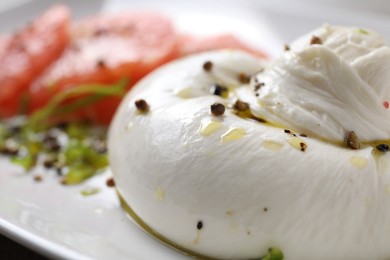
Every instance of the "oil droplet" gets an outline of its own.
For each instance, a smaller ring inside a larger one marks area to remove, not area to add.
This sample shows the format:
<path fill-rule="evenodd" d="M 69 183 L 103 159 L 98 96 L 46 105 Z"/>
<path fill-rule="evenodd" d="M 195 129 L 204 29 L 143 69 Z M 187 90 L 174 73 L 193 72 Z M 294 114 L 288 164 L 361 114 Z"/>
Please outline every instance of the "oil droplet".
<path fill-rule="evenodd" d="M 236 219 L 232 219 L 230 222 L 230 229 L 232 230 L 237 229 L 239 225 L 238 226 L 238 221 Z"/>
<path fill-rule="evenodd" d="M 102 207 L 98 207 L 94 209 L 94 212 L 99 215 L 102 215 L 104 213 L 104 209 Z"/>
<path fill-rule="evenodd" d="M 283 143 L 277 142 L 278 141 L 268 140 L 264 140 L 261 144 L 263 147 L 269 150 L 274 151 L 280 150 L 283 146 Z"/>
<path fill-rule="evenodd" d="M 377 165 L 378 171 L 380 174 L 384 174 L 388 171 L 390 164 L 389 160 L 383 156 L 379 158 L 378 161 Z"/>
<path fill-rule="evenodd" d="M 155 190 L 155 195 L 156 199 L 160 201 L 164 201 L 165 197 L 165 192 L 163 188 L 159 187 Z"/>
<path fill-rule="evenodd" d="M 209 150 L 208 149 L 205 153 L 206 156 L 211 157 L 215 156 L 216 155 L 215 151 Z"/>
<path fill-rule="evenodd" d="M 237 127 L 229 127 L 226 133 L 224 133 L 221 137 L 221 143 L 225 143 L 236 140 L 242 138 L 246 134 L 244 129 Z"/>
<path fill-rule="evenodd" d="M 232 216 L 234 213 L 234 211 L 230 209 L 229 209 L 224 213 L 228 216 Z"/>
<path fill-rule="evenodd" d="M 367 197 L 365 200 L 365 203 L 366 207 L 371 207 L 373 205 L 373 201 L 371 197 Z"/>
<path fill-rule="evenodd" d="M 305 151 L 307 146 L 306 144 L 301 138 L 297 137 L 293 137 L 289 139 L 288 138 L 288 143 L 293 147 L 298 150 L 303 151 Z"/>
<path fill-rule="evenodd" d="M 126 130 L 130 130 L 133 126 L 133 122 L 130 121 L 125 127 Z"/>
<path fill-rule="evenodd" d="M 181 88 L 177 89 L 174 91 L 175 95 L 181 98 L 182 98 L 186 99 L 191 97 L 192 95 L 192 89 L 188 87 L 184 87 L 186 88 Z"/>
<path fill-rule="evenodd" d="M 194 240 L 193 241 L 194 246 L 195 245 L 199 244 L 200 240 L 200 234 L 201 230 L 197 230 L 196 236 Z"/>
<path fill-rule="evenodd" d="M 357 168 L 362 169 L 366 167 L 368 163 L 368 161 L 366 157 L 358 156 L 352 156 L 350 160 L 351 164 L 355 166 Z"/>
<path fill-rule="evenodd" d="M 207 136 L 213 133 L 218 130 L 221 126 L 221 123 L 218 121 L 213 120 L 210 118 L 206 118 L 201 121 L 201 126 L 199 131 L 203 136 Z"/>

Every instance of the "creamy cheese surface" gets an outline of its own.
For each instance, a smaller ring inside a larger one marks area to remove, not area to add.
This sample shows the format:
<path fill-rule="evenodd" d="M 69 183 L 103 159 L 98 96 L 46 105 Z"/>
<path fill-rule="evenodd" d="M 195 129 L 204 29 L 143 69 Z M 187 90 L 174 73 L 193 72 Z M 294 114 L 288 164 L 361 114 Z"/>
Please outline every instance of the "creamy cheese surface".
<path fill-rule="evenodd" d="M 390 259 L 390 156 L 388 152 L 380 152 L 374 145 L 364 144 L 357 151 L 336 143 L 343 140 L 347 131 L 355 131 L 360 140 L 367 141 L 389 139 L 390 129 L 387 110 L 383 104 L 387 100 L 389 67 L 386 57 L 388 49 L 378 35 L 370 31 L 363 33 L 357 29 L 325 26 L 294 42 L 290 50 L 275 61 L 268 63 L 238 51 L 223 51 L 200 54 L 177 61 L 161 68 L 143 80 L 127 95 L 116 114 L 109 133 L 109 150 L 110 162 L 119 194 L 144 223 L 160 235 L 184 248 L 200 254 L 219 259 L 255 259 L 265 255 L 271 246 L 281 250 L 287 260 Z M 221 102 L 225 107 L 224 115 L 216 116 L 211 114 L 210 105 Z M 149 106 L 147 113 L 137 110 L 134 102 L 143 98 Z M 235 105 L 237 99 L 249 104 L 250 111 L 240 113 Z M 214 95 L 216 84 L 227 88 L 227 95 Z M 311 45 L 312 34 L 319 37 L 323 44 Z M 242 80 L 243 75 L 254 75 L 249 83 Z M 211 69 L 205 70 L 204 65 L 209 60 L 212 64 Z"/>
<path fill-rule="evenodd" d="M 389 108 L 390 96 L 390 48 L 386 46 L 382 37 L 374 32 L 357 28 L 335 27 L 325 25 L 292 43 L 291 49 L 275 61 L 262 73 L 256 77 L 257 81 L 264 84 L 258 91 L 258 106 L 253 108 L 257 113 L 266 117 L 276 123 L 331 141 L 343 141 L 347 131 L 355 131 L 362 141 L 370 141 L 390 139 L 390 112 Z M 310 44 L 316 41 L 320 40 L 320 44 Z"/>

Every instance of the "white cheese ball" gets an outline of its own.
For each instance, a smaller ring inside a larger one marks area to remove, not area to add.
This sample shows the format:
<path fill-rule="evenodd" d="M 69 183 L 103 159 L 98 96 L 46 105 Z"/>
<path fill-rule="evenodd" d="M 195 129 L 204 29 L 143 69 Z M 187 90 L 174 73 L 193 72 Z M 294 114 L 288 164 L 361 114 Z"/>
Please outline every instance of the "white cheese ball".
<path fill-rule="evenodd" d="M 280 249 L 287 260 L 307 260 L 390 259 L 390 174 L 388 153 L 378 152 L 374 146 L 363 144 L 360 150 L 352 150 L 342 145 L 313 136 L 314 130 L 309 133 L 285 129 L 282 115 L 273 116 L 273 124 L 236 115 L 237 111 L 232 107 L 237 99 L 248 102 L 253 112 L 265 116 L 270 115 L 266 108 L 260 111 L 259 96 L 255 97 L 256 80 L 252 79 L 250 84 L 241 83 L 238 74 L 253 75 L 270 65 L 256 58 L 238 51 L 218 51 L 188 57 L 170 64 L 156 71 L 140 82 L 125 98 L 116 114 L 109 132 L 109 152 L 110 162 L 118 191 L 124 200 L 146 225 L 167 239 L 188 250 L 210 257 L 224 259 L 253 259 L 265 255 L 271 246 Z M 215 83 L 229 88 L 229 96 L 225 98 L 209 93 Z M 211 115 L 210 106 L 215 103 L 225 104 L 226 110 L 222 116 Z M 144 99 L 150 107 L 146 112 L 138 111 L 134 101 Z M 203 70 L 205 61 L 213 62 L 210 71 Z M 315 56 L 318 46 L 311 47 Z M 311 130 L 301 126 L 298 130 Z"/>

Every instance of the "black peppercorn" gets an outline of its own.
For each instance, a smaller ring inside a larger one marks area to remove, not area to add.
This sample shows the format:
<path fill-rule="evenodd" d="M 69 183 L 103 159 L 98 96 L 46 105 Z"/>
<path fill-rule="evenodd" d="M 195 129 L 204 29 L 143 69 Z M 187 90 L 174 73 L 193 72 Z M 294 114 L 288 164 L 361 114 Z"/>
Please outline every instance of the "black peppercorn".
<path fill-rule="evenodd" d="M 225 110 L 225 106 L 223 104 L 219 103 L 213 103 L 215 104 L 211 105 L 211 111 L 212 115 L 216 116 L 220 116 L 224 114 Z"/>

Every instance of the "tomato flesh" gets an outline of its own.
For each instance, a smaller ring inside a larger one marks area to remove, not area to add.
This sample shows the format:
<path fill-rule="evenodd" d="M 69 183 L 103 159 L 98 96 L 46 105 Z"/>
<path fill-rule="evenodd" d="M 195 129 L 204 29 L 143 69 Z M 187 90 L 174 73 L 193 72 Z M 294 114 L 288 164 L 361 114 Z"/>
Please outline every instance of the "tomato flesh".
<path fill-rule="evenodd" d="M 0 46 L 0 117 L 8 117 L 17 114 L 19 108 L 24 94 L 27 92 L 31 82 L 36 78 L 54 61 L 59 57 L 68 43 L 69 37 L 68 31 L 70 18 L 70 13 L 68 8 L 63 6 L 55 6 L 48 10 L 40 17 L 29 25 L 12 36 L 8 37 Z"/>
<path fill-rule="evenodd" d="M 60 59 L 43 74 L 30 88 L 31 104 L 31 111 L 43 106 L 55 95 L 65 89 L 84 84 L 95 83 L 112 84 L 123 78 L 127 78 L 129 82 L 128 89 L 141 78 L 159 66 L 177 57 L 177 50 L 176 45 L 177 35 L 169 19 L 158 14 L 149 12 L 127 12 L 114 15 L 101 15 L 84 20 L 77 24 L 72 31 L 72 40 Z M 95 122 L 105 124 L 109 123 L 120 101 L 120 98 L 108 98 L 109 101 L 105 100 L 93 105 L 82 111 L 82 115 Z"/>

